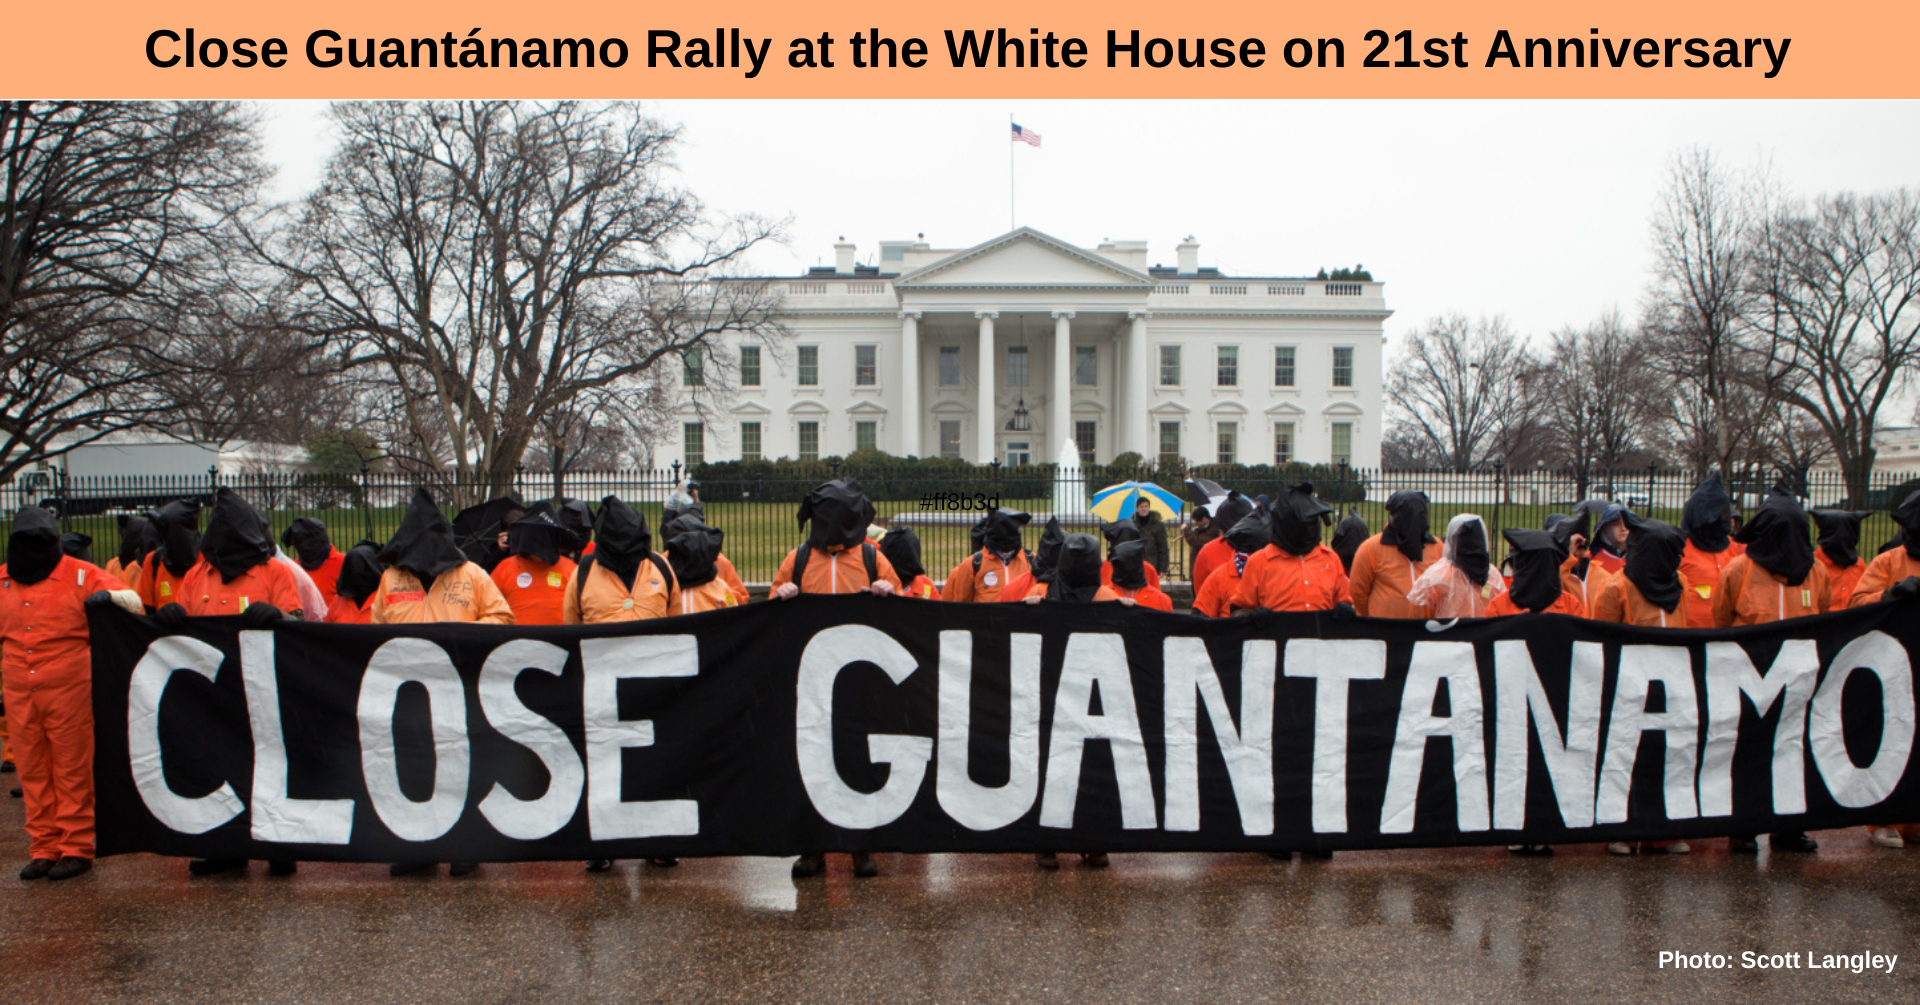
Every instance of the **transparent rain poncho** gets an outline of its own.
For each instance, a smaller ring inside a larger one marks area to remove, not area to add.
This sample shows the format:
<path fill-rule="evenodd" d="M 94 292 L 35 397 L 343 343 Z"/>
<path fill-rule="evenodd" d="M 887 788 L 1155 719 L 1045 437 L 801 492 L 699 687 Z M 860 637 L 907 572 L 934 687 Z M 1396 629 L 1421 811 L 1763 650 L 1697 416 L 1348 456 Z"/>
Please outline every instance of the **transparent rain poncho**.
<path fill-rule="evenodd" d="M 1442 620 L 1483 616 L 1491 601 L 1505 591 L 1504 579 L 1491 566 L 1488 539 L 1484 522 L 1475 514 L 1460 514 L 1448 523 L 1442 559 L 1437 561 L 1420 576 L 1408 593 L 1408 601 L 1428 608 L 1433 618 Z"/>

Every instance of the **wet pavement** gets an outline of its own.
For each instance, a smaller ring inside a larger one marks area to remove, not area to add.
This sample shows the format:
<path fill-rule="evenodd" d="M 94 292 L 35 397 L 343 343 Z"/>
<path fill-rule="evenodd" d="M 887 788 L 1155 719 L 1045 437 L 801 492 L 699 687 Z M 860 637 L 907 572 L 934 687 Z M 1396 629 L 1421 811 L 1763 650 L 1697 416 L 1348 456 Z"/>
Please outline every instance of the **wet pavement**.
<path fill-rule="evenodd" d="M 1028 856 L 880 856 L 882 877 L 856 881 L 838 856 L 824 879 L 789 880 L 787 859 L 699 859 L 669 870 L 623 861 L 611 873 L 587 875 L 578 862 L 485 866 L 476 877 L 389 879 L 383 866 L 305 864 L 294 878 L 269 878 L 262 862 L 243 875 L 190 880 L 183 861 L 136 855 L 103 860 L 92 874 L 58 884 L 13 879 L 24 858 L 19 801 L 0 802 L 0 984 L 8 1000 L 46 1002 L 1072 1002 L 1447 1002 L 1920 1002 L 1920 853 L 1871 849 L 1862 830 L 1816 833 L 1824 847 L 1816 856 L 1727 856 L 1723 842 L 1701 842 L 1693 856 L 1609 857 L 1599 845 L 1563 848 L 1554 859 L 1515 859 L 1496 849 L 1342 853 L 1331 862 L 1238 855 L 1114 855 L 1109 870 L 1084 869 L 1064 854 L 1059 873 L 1036 873 Z M 1740 952 L 1899 954 L 1894 974 L 1802 969 L 1767 972 L 1740 968 Z M 1726 970 L 1659 970 L 1660 950 L 1732 955 Z"/>

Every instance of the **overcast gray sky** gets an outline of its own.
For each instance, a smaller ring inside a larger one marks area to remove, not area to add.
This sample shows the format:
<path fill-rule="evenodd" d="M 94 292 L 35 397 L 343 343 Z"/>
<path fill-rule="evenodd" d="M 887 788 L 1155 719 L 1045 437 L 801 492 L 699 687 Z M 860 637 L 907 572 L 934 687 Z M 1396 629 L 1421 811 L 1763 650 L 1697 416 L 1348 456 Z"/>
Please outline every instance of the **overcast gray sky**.
<path fill-rule="evenodd" d="M 843 234 L 871 261 L 878 241 L 924 235 L 936 247 L 969 247 L 1009 229 L 1009 153 L 1017 170 L 1018 222 L 1084 246 L 1106 238 L 1148 240 L 1153 261 L 1172 264 L 1175 244 L 1190 233 L 1200 241 L 1202 262 L 1233 273 L 1298 275 L 1361 262 L 1387 285 L 1390 339 L 1438 313 L 1503 314 L 1534 337 L 1614 308 L 1635 314 L 1649 271 L 1648 221 L 1668 158 L 1687 145 L 1705 144 L 1739 167 L 1769 159 L 1774 173 L 1798 194 L 1920 186 L 1920 102 L 1186 101 L 674 101 L 651 106 L 655 115 L 684 129 L 679 161 L 685 182 L 714 210 L 790 218 L 791 243 L 755 254 L 757 270 L 780 275 L 832 260 L 832 243 Z M 282 170 L 277 194 L 295 198 L 315 185 L 332 142 L 322 102 L 266 103 L 267 154 Z M 1040 150 L 1010 143 L 1008 115 L 1044 138 Z"/>

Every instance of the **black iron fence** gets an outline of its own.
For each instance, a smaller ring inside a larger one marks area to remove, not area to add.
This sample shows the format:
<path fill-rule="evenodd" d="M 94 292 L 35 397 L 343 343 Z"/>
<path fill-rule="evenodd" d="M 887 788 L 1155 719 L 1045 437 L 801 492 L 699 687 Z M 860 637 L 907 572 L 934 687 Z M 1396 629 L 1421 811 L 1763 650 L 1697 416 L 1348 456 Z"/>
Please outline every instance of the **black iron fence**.
<path fill-rule="evenodd" d="M 814 484 L 839 475 L 858 476 L 875 502 L 879 526 L 913 526 L 923 542 L 924 564 L 935 580 L 970 553 L 969 530 L 983 506 L 1002 505 L 1035 514 L 1027 536 L 1031 547 L 1048 515 L 1058 513 L 1070 529 L 1091 530 L 1114 510 L 1094 514 L 1089 508 L 1104 488 L 1128 481 L 1151 482 L 1178 500 L 1186 476 L 1206 478 L 1253 496 L 1272 495 L 1306 479 L 1342 513 L 1357 512 L 1375 532 L 1385 524 L 1384 502 L 1395 491 L 1414 488 L 1430 495 L 1435 535 L 1460 512 L 1479 515 L 1495 535 L 1508 526 L 1540 527 L 1547 514 L 1566 511 L 1584 498 L 1605 498 L 1674 523 L 1698 479 L 1688 473 L 1647 469 L 1610 473 L 1490 469 L 1465 473 L 1296 466 L 1204 465 L 1184 469 L 1093 467 L 1060 471 L 1049 465 L 1014 468 L 953 462 L 898 462 L 881 463 L 767 462 L 704 465 L 695 471 L 706 520 L 726 533 L 725 551 L 747 581 L 770 581 L 783 557 L 802 537 L 794 506 Z M 321 519 L 342 549 L 365 537 L 383 542 L 396 528 L 418 479 L 409 475 L 374 473 L 351 476 L 280 473 L 146 477 L 72 477 L 36 473 L 0 488 L 0 526 L 23 504 L 43 505 L 57 513 L 64 529 L 90 536 L 95 559 L 103 562 L 119 550 L 119 520 L 183 497 L 209 498 L 215 487 L 230 486 L 265 513 L 277 534 L 301 515 Z M 667 497 L 682 487 L 687 472 L 674 468 L 581 473 L 522 472 L 508 491 L 527 503 L 559 495 L 593 502 L 613 494 L 639 507 L 656 526 Z M 1894 534 L 1886 511 L 1920 487 L 1920 478 L 1904 471 L 1875 474 L 1864 499 L 1854 500 L 1838 472 L 1813 472 L 1789 480 L 1811 506 L 1871 510 L 1862 541 L 1868 551 Z M 492 486 L 444 482 L 432 488 L 449 513 L 500 493 Z M 1164 523 L 1169 547 L 1169 579 L 1184 580 L 1191 559 L 1177 520 Z M 1731 479 L 1727 486 L 1742 511 L 1757 506 L 1773 482 L 1758 477 Z"/>

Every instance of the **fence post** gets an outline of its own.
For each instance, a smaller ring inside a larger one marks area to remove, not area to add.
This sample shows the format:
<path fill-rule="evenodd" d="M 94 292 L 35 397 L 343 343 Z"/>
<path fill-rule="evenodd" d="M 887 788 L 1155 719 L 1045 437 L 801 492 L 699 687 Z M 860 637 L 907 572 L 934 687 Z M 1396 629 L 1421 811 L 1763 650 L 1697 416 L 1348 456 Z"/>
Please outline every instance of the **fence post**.
<path fill-rule="evenodd" d="M 1648 475 L 1648 501 L 1646 507 L 1647 515 L 1651 516 L 1655 492 L 1657 465 L 1657 461 L 1650 460 L 1647 465 Z"/>
<path fill-rule="evenodd" d="M 1504 474 L 1505 462 L 1503 458 L 1497 458 L 1493 461 L 1495 478 L 1494 521 L 1493 534 L 1499 534 L 1503 531 L 1502 514 L 1502 506 L 1506 499 Z"/>
<path fill-rule="evenodd" d="M 54 494 L 56 506 L 58 513 L 57 518 L 61 531 L 65 532 L 68 526 L 68 513 L 69 509 L 68 494 L 69 489 L 67 472 L 64 466 L 54 469 Z"/>
<path fill-rule="evenodd" d="M 370 504 L 370 489 L 368 483 L 370 471 L 370 467 L 363 462 L 360 472 L 359 497 L 365 526 L 365 539 L 373 541 L 374 535 Z"/>

